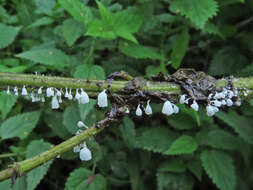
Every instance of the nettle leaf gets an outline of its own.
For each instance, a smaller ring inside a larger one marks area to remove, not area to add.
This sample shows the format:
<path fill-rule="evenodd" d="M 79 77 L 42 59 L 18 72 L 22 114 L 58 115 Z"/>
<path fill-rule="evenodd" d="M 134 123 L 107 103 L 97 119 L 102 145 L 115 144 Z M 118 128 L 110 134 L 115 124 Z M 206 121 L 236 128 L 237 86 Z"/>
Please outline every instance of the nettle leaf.
<path fill-rule="evenodd" d="M 17 96 L 11 95 L 6 94 L 6 92 L 0 92 L 0 108 L 2 119 L 5 119 L 8 113 L 9 113 L 16 102 L 17 100 Z"/>
<path fill-rule="evenodd" d="M 20 30 L 22 28 L 20 27 L 9 26 L 2 23 L 0 23 L 0 49 L 4 48 L 11 44 L 15 39 L 15 38 Z"/>
<path fill-rule="evenodd" d="M 197 135 L 198 143 L 201 145 L 208 145 L 214 148 L 218 148 L 230 150 L 233 150 L 238 148 L 238 144 L 240 143 L 240 140 L 236 137 L 228 132 L 225 131 L 220 129 L 216 129 L 212 130 L 208 130 L 203 132 L 199 132 Z"/>
<path fill-rule="evenodd" d="M 39 120 L 40 116 L 40 112 L 39 111 L 35 111 L 33 112 L 29 112 L 11 117 L 4 121 L 0 127 L 0 134 L 1 138 L 6 139 L 12 138 L 15 137 L 19 137 L 20 139 L 24 139 L 29 135 L 32 130 L 36 125 Z"/>
<path fill-rule="evenodd" d="M 103 38 L 114 39 L 118 36 L 133 42 L 134 43 L 138 44 L 138 42 L 134 36 L 133 37 L 133 33 L 136 33 L 139 29 L 142 23 L 142 21 L 140 17 L 129 13 L 128 11 L 121 11 L 117 13 L 111 13 L 103 4 L 98 1 L 97 2 L 102 20 L 94 19 L 88 26 L 88 30 L 86 34 L 87 35 L 95 37 L 101 37 Z"/>
<path fill-rule="evenodd" d="M 190 136 L 186 135 L 182 135 L 182 136 L 175 140 L 171 145 L 168 150 L 167 150 L 162 153 L 169 155 L 185 154 L 189 154 L 194 152 L 198 147 L 198 145 L 194 138 Z"/>
<path fill-rule="evenodd" d="M 44 1 L 39 0 L 35 0 L 36 8 L 35 12 L 38 14 L 45 14 L 50 15 L 52 14 L 52 10 L 56 4 L 55 0 L 42 0 Z"/>
<path fill-rule="evenodd" d="M 63 52 L 62 51 L 55 48 L 41 47 L 40 48 L 32 49 L 31 49 L 28 51 L 18 54 L 14 55 L 17 57 L 27 59 L 32 61 L 37 62 L 41 64 L 53 66 L 58 67 L 63 67 L 68 65 L 69 63 L 69 57 Z"/>
<path fill-rule="evenodd" d="M 120 128 L 121 134 L 124 140 L 130 147 L 134 147 L 135 142 L 135 138 L 136 134 L 134 122 L 128 117 L 124 117 L 123 122 L 124 123 L 120 125 Z"/>
<path fill-rule="evenodd" d="M 78 110 L 76 106 L 75 105 L 71 105 L 67 107 L 64 112 L 63 117 L 63 123 L 65 127 L 71 134 L 75 134 L 78 129 L 77 125 L 78 121 L 82 120 L 80 119 L 80 115 Z"/>
<path fill-rule="evenodd" d="M 74 75 L 75 78 L 92 79 L 99 79 L 104 80 L 106 78 L 105 73 L 103 68 L 97 65 L 86 64 L 82 64 L 77 67 L 76 68 Z"/>
<path fill-rule="evenodd" d="M 153 47 L 140 45 L 135 44 L 131 42 L 121 41 L 120 40 L 119 46 L 119 50 L 126 55 L 137 59 L 143 59 L 148 58 L 153 60 L 157 60 L 161 59 L 161 56 L 157 49 Z"/>
<path fill-rule="evenodd" d="M 83 24 L 79 22 L 74 19 L 68 19 L 64 21 L 62 27 L 62 34 L 64 38 L 68 45 L 68 46 L 72 46 L 79 37 L 83 34 L 84 34 L 84 28 Z"/>
<path fill-rule="evenodd" d="M 142 129 L 142 130 L 137 132 L 136 138 L 136 142 L 135 146 L 138 148 L 141 148 L 145 150 L 162 153 L 168 149 L 177 136 L 175 133 L 170 130 L 166 128 L 158 127 L 154 127 L 152 128 L 148 128 Z"/>
<path fill-rule="evenodd" d="M 158 171 L 161 172 L 173 172 L 180 173 L 185 172 L 186 168 L 186 167 L 182 160 L 178 159 L 179 158 L 173 158 L 175 159 L 171 159 L 164 162 L 160 165 Z"/>
<path fill-rule="evenodd" d="M 106 189 L 107 183 L 106 179 L 100 174 L 98 174 L 94 175 L 91 171 L 85 168 L 80 168 L 73 171 L 68 178 L 65 184 L 65 190 L 81 190 L 85 189 L 90 190 L 102 190 Z"/>
<path fill-rule="evenodd" d="M 209 69 L 209 74 L 213 75 L 217 75 L 232 74 L 238 73 L 244 68 L 247 61 L 246 57 L 241 54 L 240 53 L 237 48 L 232 47 L 228 46 L 221 49 L 215 54 L 211 62 Z"/>
<path fill-rule="evenodd" d="M 201 153 L 201 158 L 202 164 L 205 170 L 208 175 L 217 186 L 219 188 L 222 190 L 233 190 L 235 189 L 236 181 L 235 169 L 232 158 L 226 153 L 224 152 L 213 150 L 206 150 Z"/>
<path fill-rule="evenodd" d="M 161 172 L 158 172 L 157 175 L 157 182 L 158 190 L 162 190 L 166 189 L 173 190 L 171 189 L 182 190 L 192 190 L 194 184 L 194 180 L 191 176 L 184 174 L 177 174 Z"/>
<path fill-rule="evenodd" d="M 21 177 L 19 177 L 16 179 L 14 184 L 12 188 L 11 181 L 11 179 L 5 180 L 1 182 L 0 183 L 0 189 L 7 190 L 22 190 L 27 189 L 26 186 L 25 176 Z"/>
<path fill-rule="evenodd" d="M 27 185 L 27 190 L 34 190 L 43 178 L 47 172 L 50 166 L 53 162 L 53 160 L 51 160 L 34 169 L 27 173 L 27 179 L 26 177 Z M 27 147 L 27 149 L 26 158 L 30 158 L 37 155 L 42 152 L 49 150 L 51 148 L 51 144 L 42 140 L 33 140 Z"/>
<path fill-rule="evenodd" d="M 168 118 L 168 122 L 170 125 L 171 126 L 176 129 L 180 130 L 191 129 L 197 127 L 197 123 L 194 121 L 190 115 L 184 113 L 180 113 L 180 114 L 173 115 L 169 117 Z"/>
<path fill-rule="evenodd" d="M 236 112 L 232 111 L 230 111 L 227 113 L 221 111 L 217 113 L 216 116 L 217 117 L 222 120 L 234 129 L 239 135 L 241 137 L 246 141 L 251 144 L 253 144 L 253 137 L 252 139 L 253 134 L 253 130 L 252 125 L 253 120 L 250 118 L 245 117 L 237 114 Z"/>
<path fill-rule="evenodd" d="M 187 168 L 196 176 L 199 181 L 201 181 L 203 169 L 202 168 L 201 161 L 198 157 L 198 159 L 194 159 L 190 160 L 187 164 Z"/>
<path fill-rule="evenodd" d="M 89 103 L 85 104 L 80 104 L 78 105 L 81 119 L 83 121 L 85 121 L 89 113 L 93 110 L 95 105 L 96 105 L 96 100 L 92 99 L 89 99 Z"/>
<path fill-rule="evenodd" d="M 59 2 L 64 9 L 69 12 L 69 14 L 86 25 L 86 24 L 90 23 L 91 20 L 93 20 L 93 15 L 91 9 L 79 0 L 59 0 Z"/>
<path fill-rule="evenodd" d="M 173 47 L 171 55 L 172 66 L 176 69 L 180 67 L 182 61 L 187 51 L 189 44 L 189 39 L 190 37 L 188 33 L 188 29 L 186 27 L 181 33 L 177 35 L 175 40 L 173 44 Z"/>
<path fill-rule="evenodd" d="M 198 27 L 200 28 L 204 28 L 203 27 L 207 21 L 209 19 L 216 15 L 218 10 L 218 5 L 216 1 L 214 0 L 207 0 L 203 1 L 195 0 L 188 1 L 190 0 L 173 0 L 175 1 L 171 1 L 171 9 L 172 11 L 180 14 L 187 17 L 188 18 Z"/>
<path fill-rule="evenodd" d="M 54 21 L 52 18 L 48 17 L 44 17 L 37 19 L 34 23 L 30 24 L 27 28 L 33 28 L 41 26 L 49 25 L 53 23 Z"/>

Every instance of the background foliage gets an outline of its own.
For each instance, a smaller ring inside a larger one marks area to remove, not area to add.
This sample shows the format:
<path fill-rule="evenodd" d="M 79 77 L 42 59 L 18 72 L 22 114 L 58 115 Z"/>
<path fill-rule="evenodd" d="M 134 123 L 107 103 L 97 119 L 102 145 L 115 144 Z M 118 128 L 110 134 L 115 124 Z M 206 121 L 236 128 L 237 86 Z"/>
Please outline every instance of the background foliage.
<path fill-rule="evenodd" d="M 148 77 L 159 72 L 172 73 L 178 68 L 187 67 L 194 68 L 218 77 L 231 75 L 238 76 L 252 76 L 253 70 L 253 24 L 253 1 L 249 0 L 114 0 L 91 1 L 86 0 L 0 0 L 0 72 L 31 73 L 37 72 L 41 74 L 96 79 L 105 79 L 106 75 L 115 71 L 124 70 L 135 76 L 143 76 Z M 180 114 L 167 117 L 160 113 L 161 105 L 152 105 L 154 114 L 150 117 L 137 118 L 134 113 L 124 119 L 120 126 L 113 126 L 94 138 L 87 141 L 88 147 L 92 150 L 93 158 L 90 162 L 81 162 L 76 154 L 70 152 L 33 170 L 17 180 L 13 189 L 55 189 L 77 190 L 82 189 L 96 190 L 113 189 L 158 189 L 179 190 L 202 189 L 241 190 L 253 188 L 252 156 L 253 132 L 253 100 L 242 103 L 243 107 L 220 111 L 215 117 L 209 118 L 202 109 L 198 113 L 181 105 Z M 1 154 L 0 166 L 3 170 L 10 163 L 28 158 L 72 136 L 77 130 L 76 124 L 80 119 L 89 125 L 102 118 L 105 111 L 96 109 L 95 100 L 85 105 L 78 105 L 72 102 L 65 101 L 60 110 L 52 111 L 49 104 L 31 103 L 25 99 L 9 96 L 0 92 L 0 143 Z M 10 189 L 10 179 L 0 183 L 0 189 Z M 3 153 L 9 152 L 13 153 L 11 158 Z"/>

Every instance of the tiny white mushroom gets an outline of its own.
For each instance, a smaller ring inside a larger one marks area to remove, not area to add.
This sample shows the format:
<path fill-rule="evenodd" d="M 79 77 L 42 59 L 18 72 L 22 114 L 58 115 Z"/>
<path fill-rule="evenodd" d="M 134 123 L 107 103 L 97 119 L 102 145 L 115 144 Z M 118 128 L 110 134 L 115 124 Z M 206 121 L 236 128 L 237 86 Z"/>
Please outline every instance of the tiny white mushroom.
<path fill-rule="evenodd" d="M 227 106 L 232 106 L 233 105 L 233 101 L 230 99 L 228 99 L 226 100 Z"/>
<path fill-rule="evenodd" d="M 149 103 L 151 101 L 149 100 L 148 99 L 147 104 L 145 109 L 145 113 L 148 115 L 151 115 L 152 113 L 152 109 Z"/>
<path fill-rule="evenodd" d="M 98 94 L 98 99 L 97 103 L 99 107 L 107 107 L 108 105 L 107 97 L 106 90 L 105 88 L 103 91 Z"/>
<path fill-rule="evenodd" d="M 92 159 L 92 155 L 91 152 L 87 147 L 86 145 L 85 147 L 80 150 L 80 160 L 84 161 L 88 161 Z"/>
<path fill-rule="evenodd" d="M 241 106 L 241 100 L 237 100 L 235 103 L 236 106 Z"/>
<path fill-rule="evenodd" d="M 184 94 L 180 96 L 179 104 L 180 102 L 180 104 L 184 104 L 186 100 L 186 94 Z"/>
<path fill-rule="evenodd" d="M 56 95 L 54 95 L 52 99 L 51 106 L 52 109 L 58 109 L 59 107 L 59 103 Z"/>
<path fill-rule="evenodd" d="M 81 96 L 79 92 L 79 89 L 76 89 L 76 93 L 74 99 L 77 100 L 80 105 L 80 100 Z"/>
<path fill-rule="evenodd" d="M 168 116 L 174 113 L 174 112 L 171 102 L 167 100 L 164 104 L 162 109 L 162 113 Z"/>
<path fill-rule="evenodd" d="M 6 90 L 6 94 L 10 94 L 10 90 L 9 85 Z"/>
<path fill-rule="evenodd" d="M 73 148 L 73 152 L 76 152 L 74 153 L 79 152 L 80 152 L 80 147 L 81 149 L 80 145 L 78 145 Z"/>
<path fill-rule="evenodd" d="M 42 94 L 42 88 L 44 87 L 40 87 L 38 90 L 38 92 L 37 92 L 39 95 Z"/>
<path fill-rule="evenodd" d="M 200 110 L 199 109 L 199 106 L 197 102 L 194 100 L 192 105 L 191 103 L 191 108 L 195 110 L 196 111 Z"/>
<path fill-rule="evenodd" d="M 173 110 L 176 115 L 179 111 L 178 105 L 177 107 L 175 104 L 172 104 Z"/>
<path fill-rule="evenodd" d="M 77 126 L 80 128 L 84 127 L 84 128 L 88 129 L 88 128 L 82 121 L 78 121 Z"/>
<path fill-rule="evenodd" d="M 69 89 L 68 98 L 70 100 L 74 99 L 73 98 L 71 90 L 71 88 Z"/>
<path fill-rule="evenodd" d="M 22 88 L 21 93 L 21 95 L 26 96 L 28 95 L 27 91 L 25 87 L 25 84 Z"/>
<path fill-rule="evenodd" d="M 222 103 L 221 101 L 215 100 L 210 102 L 214 104 L 213 105 L 217 107 L 221 107 Z"/>
<path fill-rule="evenodd" d="M 68 92 L 68 88 L 65 88 L 65 93 L 64 97 L 67 98 L 68 98 L 69 94 Z"/>
<path fill-rule="evenodd" d="M 13 92 L 14 90 L 14 95 L 17 96 L 18 96 L 18 90 L 17 86 L 15 86 Z"/>
<path fill-rule="evenodd" d="M 206 106 L 207 116 L 211 117 L 212 116 L 215 114 L 214 106 L 209 105 L 207 107 Z"/>
<path fill-rule="evenodd" d="M 140 103 L 137 107 L 136 112 L 137 117 L 138 116 L 142 116 L 142 111 L 140 107 Z"/>
<path fill-rule="evenodd" d="M 87 93 L 82 89 L 81 88 L 80 102 L 81 104 L 85 104 L 89 102 L 89 97 Z M 107 94 L 106 96 L 106 102 L 107 100 Z"/>

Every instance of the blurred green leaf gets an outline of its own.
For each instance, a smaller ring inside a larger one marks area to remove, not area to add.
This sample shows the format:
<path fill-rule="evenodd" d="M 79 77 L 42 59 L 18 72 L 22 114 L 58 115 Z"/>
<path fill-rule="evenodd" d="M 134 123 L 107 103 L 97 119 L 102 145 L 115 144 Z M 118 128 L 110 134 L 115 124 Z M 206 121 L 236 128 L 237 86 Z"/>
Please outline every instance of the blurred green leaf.
<path fill-rule="evenodd" d="M 54 21 L 52 18 L 48 17 L 43 17 L 36 20 L 36 21 L 28 26 L 26 27 L 29 28 L 33 28 L 43 26 L 52 24 Z"/>
<path fill-rule="evenodd" d="M 79 0 L 70 0 L 72 1 L 66 0 L 59 0 L 59 2 L 63 8 L 69 12 L 69 14 L 86 25 L 87 24 L 92 20 L 93 20 L 93 15 L 91 9 Z"/>
<path fill-rule="evenodd" d="M 232 158 L 226 153 L 224 152 L 213 150 L 206 150 L 201 153 L 201 156 L 202 164 L 205 170 L 208 175 L 217 186 L 219 188 L 222 190 L 233 190 L 235 189 L 236 179 L 235 169 Z"/>
<path fill-rule="evenodd" d="M 99 79 L 104 80 L 106 78 L 105 73 L 103 68 L 97 65 L 84 64 L 77 66 L 74 74 L 75 79 L 76 78 L 91 79 Z"/>
<path fill-rule="evenodd" d="M 201 163 L 201 161 L 198 157 L 198 159 L 194 159 L 190 160 L 187 164 L 187 168 L 196 176 L 199 181 L 201 181 L 202 177 L 202 173 L 203 171 Z"/>
<path fill-rule="evenodd" d="M 1 117 L 2 115 L 2 119 L 5 119 L 7 115 L 11 110 L 17 100 L 17 96 L 11 95 L 6 94 L 6 92 L 0 92 L 0 110 L 2 114 Z"/>
<path fill-rule="evenodd" d="M 163 152 L 165 154 L 170 155 L 185 154 L 189 154 L 194 152 L 198 147 L 198 145 L 194 138 L 190 136 L 186 135 L 182 135 L 182 136 L 178 138 L 174 141 L 173 142 L 169 148 L 169 149 Z"/>
<path fill-rule="evenodd" d="M 135 126 L 132 120 L 128 117 L 124 117 L 123 122 L 124 123 L 120 125 L 120 131 L 123 138 L 127 145 L 132 148 L 133 146 L 134 148 L 135 142 L 135 134 L 136 136 Z"/>
<path fill-rule="evenodd" d="M 253 137 L 253 131 L 252 124 L 253 120 L 251 118 L 247 118 L 243 116 L 238 115 L 237 113 L 231 110 L 227 113 L 221 111 L 216 114 L 216 118 L 217 117 L 222 120 L 227 124 L 233 128 L 239 135 L 241 137 L 246 141 L 252 144 L 253 144 L 253 140 L 252 135 Z"/>
<path fill-rule="evenodd" d="M 130 42 L 122 41 L 120 41 L 119 46 L 119 50 L 126 55 L 137 59 L 142 59 L 149 58 L 153 60 L 157 60 L 161 59 L 161 56 L 156 48 L 148 46 L 144 46 L 135 44 Z"/>
<path fill-rule="evenodd" d="M 135 146 L 138 148 L 141 148 L 145 150 L 162 153 L 167 150 L 175 139 L 177 135 L 175 133 L 168 129 L 160 127 L 153 127 L 151 128 L 146 128 L 141 130 L 137 132 L 136 138 L 136 142 Z"/>
<path fill-rule="evenodd" d="M 186 169 L 185 165 L 182 160 L 178 159 L 179 158 L 173 159 L 173 158 L 171 159 L 166 161 L 162 163 L 161 164 L 159 167 L 158 171 L 161 172 L 172 172 L 181 173 L 185 171 Z"/>
<path fill-rule="evenodd" d="M 83 190 L 84 188 L 88 190 L 102 190 L 106 189 L 107 182 L 105 178 L 100 174 L 93 175 L 91 171 L 85 168 L 80 168 L 73 171 L 68 178 L 65 185 L 65 190 Z"/>
<path fill-rule="evenodd" d="M 34 190 L 43 178 L 47 172 L 50 166 L 53 162 L 53 160 L 51 160 L 38 167 L 27 173 L 27 179 L 26 177 L 27 183 L 27 190 Z M 50 149 L 51 147 L 50 143 L 46 142 L 45 142 L 42 140 L 35 140 L 31 142 L 30 143 L 27 147 L 27 149 L 26 158 L 30 158 L 39 154 L 40 153 Z"/>
<path fill-rule="evenodd" d="M 186 27 L 181 33 L 177 35 L 175 40 L 173 44 L 173 47 L 171 55 L 172 66 L 176 69 L 180 67 L 182 61 L 187 51 L 189 43 L 189 39 L 190 37 L 188 33 L 188 29 Z"/>
<path fill-rule="evenodd" d="M 2 49 L 6 47 L 12 43 L 15 39 L 17 35 L 22 27 L 20 25 L 19 27 L 9 26 L 2 23 L 0 23 L 0 49 Z"/>
<path fill-rule="evenodd" d="M 89 103 L 85 104 L 80 104 L 78 105 L 80 114 L 81 120 L 85 122 L 89 113 L 93 110 L 96 104 L 96 100 L 92 99 L 91 100 L 90 98 Z"/>
<path fill-rule="evenodd" d="M 43 14 L 50 15 L 52 14 L 52 10 L 56 4 L 55 0 L 42 0 L 44 1 L 38 0 L 34 0 L 36 5 L 36 10 L 34 11 L 38 14 Z"/>
<path fill-rule="evenodd" d="M 26 180 L 25 176 L 21 177 L 20 177 L 16 179 L 14 184 L 12 188 L 11 185 L 11 179 L 3 180 L 5 181 L 0 182 L 0 189 L 9 190 L 25 190 L 26 188 L 26 183 L 25 178 Z"/>
<path fill-rule="evenodd" d="M 17 115 L 9 118 L 2 123 L 0 127 L 0 134 L 1 138 L 6 139 L 12 138 L 15 137 L 19 137 L 21 140 L 26 138 L 30 133 L 36 125 L 38 121 L 40 116 L 40 112 L 39 111 L 35 111 L 33 112 L 29 112 Z"/>
<path fill-rule="evenodd" d="M 216 1 L 214 0 L 207 0 L 203 1 L 193 0 L 190 1 L 186 0 L 177 0 L 171 2 L 171 7 L 170 7 L 173 12 L 178 13 L 190 19 L 197 27 L 202 28 L 207 21 L 209 19 L 216 15 L 218 10 L 218 5 Z"/>
<path fill-rule="evenodd" d="M 48 65 L 56 67 L 64 67 L 68 65 L 69 65 L 69 57 L 63 52 L 62 51 L 55 48 L 41 47 L 42 48 L 31 49 L 22 53 L 14 55 L 17 57 L 30 60 L 41 64 Z"/>
<path fill-rule="evenodd" d="M 71 105 L 67 107 L 64 112 L 63 117 L 63 123 L 65 127 L 71 134 L 75 134 L 78 129 L 77 125 L 78 121 L 82 120 L 80 119 L 80 115 L 78 110 L 76 106 L 75 105 Z"/>

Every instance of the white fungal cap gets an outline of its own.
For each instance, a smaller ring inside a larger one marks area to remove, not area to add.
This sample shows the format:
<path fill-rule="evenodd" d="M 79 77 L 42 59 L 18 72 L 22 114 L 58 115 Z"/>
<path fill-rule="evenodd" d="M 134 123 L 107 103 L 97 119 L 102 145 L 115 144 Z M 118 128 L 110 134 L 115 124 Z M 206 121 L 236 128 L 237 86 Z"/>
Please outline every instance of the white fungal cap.
<path fill-rule="evenodd" d="M 49 97 L 54 96 L 54 90 L 50 87 L 49 86 L 46 90 L 46 96 Z"/>
<path fill-rule="evenodd" d="M 81 88 L 80 102 L 81 104 L 85 104 L 89 102 L 89 97 L 87 93 L 82 89 Z M 107 101 L 107 94 L 106 96 L 106 103 Z"/>
<path fill-rule="evenodd" d="M 220 93 L 216 92 L 213 98 L 216 99 L 220 99 L 224 96 L 223 93 L 222 92 Z M 224 97 L 224 98 L 225 98 L 226 97 Z"/>
<path fill-rule="evenodd" d="M 171 102 L 167 100 L 164 104 L 162 109 L 162 113 L 169 116 L 170 115 L 174 113 L 174 112 Z"/>
<path fill-rule="evenodd" d="M 42 94 L 42 88 L 44 87 L 40 87 L 38 90 L 38 92 L 37 92 L 39 95 Z"/>
<path fill-rule="evenodd" d="M 212 99 L 213 95 L 211 92 L 208 96 L 208 99 Z"/>
<path fill-rule="evenodd" d="M 216 113 L 215 108 L 214 106 L 209 105 L 206 107 L 207 115 L 207 116 L 211 117 L 212 116 Z"/>
<path fill-rule="evenodd" d="M 18 96 L 18 89 L 16 85 L 13 90 L 14 91 L 14 95 L 17 96 Z"/>
<path fill-rule="evenodd" d="M 232 100 L 230 99 L 228 99 L 226 100 L 227 106 L 232 106 L 233 104 Z"/>
<path fill-rule="evenodd" d="M 228 92 L 227 95 L 230 100 L 234 95 L 234 92 L 230 90 L 226 91 Z"/>
<path fill-rule="evenodd" d="M 107 107 L 108 105 L 107 97 L 106 90 L 105 88 L 103 91 L 98 94 L 98 102 L 97 103 L 99 107 Z"/>
<path fill-rule="evenodd" d="M 225 100 L 223 99 L 221 102 L 222 105 L 226 105 L 227 104 Z"/>
<path fill-rule="evenodd" d="M 56 94 L 55 96 L 53 96 L 51 104 L 51 108 L 54 109 L 58 109 L 59 107 L 59 103 L 57 99 L 57 98 Z"/>
<path fill-rule="evenodd" d="M 73 98 L 71 90 L 71 88 L 69 89 L 68 98 L 70 100 L 74 99 Z"/>
<path fill-rule="evenodd" d="M 56 89 L 56 96 L 61 97 L 62 94 L 60 90 Z"/>
<path fill-rule="evenodd" d="M 9 85 L 6 90 L 6 93 L 9 94 L 10 94 L 10 92 Z"/>
<path fill-rule="evenodd" d="M 131 113 L 130 112 L 128 108 L 127 108 L 125 112 L 127 114 Z"/>
<path fill-rule="evenodd" d="M 36 102 L 36 99 L 33 92 L 30 94 L 31 100 L 32 102 Z"/>
<path fill-rule="evenodd" d="M 68 92 L 68 88 L 65 88 L 65 93 L 64 97 L 67 98 L 68 98 L 69 94 Z"/>
<path fill-rule="evenodd" d="M 140 103 L 137 107 L 136 112 L 137 117 L 138 116 L 142 116 L 142 111 L 140 107 Z"/>
<path fill-rule="evenodd" d="M 77 126 L 80 128 L 85 127 L 87 130 L 88 128 L 82 121 L 78 121 Z"/>
<path fill-rule="evenodd" d="M 61 103 L 62 103 L 62 99 L 60 95 L 58 98 L 58 102 Z"/>
<path fill-rule="evenodd" d="M 241 106 L 241 100 L 237 100 L 235 103 L 236 106 Z"/>
<path fill-rule="evenodd" d="M 41 102 L 45 102 L 45 97 L 43 95 L 41 98 Z"/>
<path fill-rule="evenodd" d="M 76 152 L 74 153 L 79 152 L 80 152 L 80 147 L 81 149 L 80 145 L 78 145 L 73 148 L 73 152 Z"/>
<path fill-rule="evenodd" d="M 76 89 L 76 93 L 74 99 L 77 100 L 80 105 L 80 100 L 81 96 L 79 92 L 79 89 Z"/>
<path fill-rule="evenodd" d="M 149 100 L 148 99 L 147 104 L 145 109 L 145 113 L 148 115 L 151 115 L 152 113 L 152 109 L 149 103 L 151 101 Z"/>
<path fill-rule="evenodd" d="M 199 106 L 197 102 L 194 100 L 192 105 L 191 103 L 191 108 L 195 110 L 196 111 L 200 110 L 199 109 Z"/>
<path fill-rule="evenodd" d="M 215 100 L 210 102 L 213 103 L 214 106 L 217 107 L 221 107 L 222 103 L 221 101 Z M 226 104 L 226 103 L 225 102 L 225 104 Z"/>
<path fill-rule="evenodd" d="M 179 111 L 178 105 L 177 107 L 175 104 L 172 104 L 173 111 L 176 115 Z"/>
<path fill-rule="evenodd" d="M 179 103 L 182 104 L 187 103 L 185 102 L 186 100 L 186 94 L 184 94 L 180 96 L 180 98 Z"/>
<path fill-rule="evenodd" d="M 92 155 L 91 152 L 87 147 L 86 145 L 85 147 L 80 150 L 80 160 L 84 161 L 88 161 L 92 159 Z"/>
<path fill-rule="evenodd" d="M 27 91 L 25 87 L 25 84 L 22 88 L 21 93 L 21 95 L 25 96 L 28 95 Z"/>
<path fill-rule="evenodd" d="M 78 135 L 84 131 L 80 129 L 78 129 L 75 134 L 76 135 Z"/>

